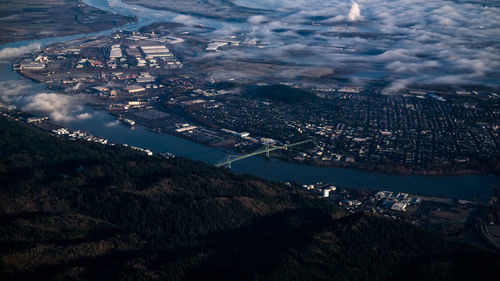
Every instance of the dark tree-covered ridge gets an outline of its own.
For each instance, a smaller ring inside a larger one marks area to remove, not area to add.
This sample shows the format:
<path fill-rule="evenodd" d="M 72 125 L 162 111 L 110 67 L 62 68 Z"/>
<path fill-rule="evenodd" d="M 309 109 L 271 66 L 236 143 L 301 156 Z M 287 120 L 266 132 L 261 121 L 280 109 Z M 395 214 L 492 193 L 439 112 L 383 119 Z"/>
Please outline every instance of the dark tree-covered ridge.
<path fill-rule="evenodd" d="M 121 146 L 109 146 L 55 137 L 23 124 L 0 118 L 0 280 L 402 280 L 474 280 L 478 275 L 484 280 L 496 280 L 500 269 L 500 257 L 472 247 L 446 242 L 434 234 L 424 232 L 408 224 L 366 215 L 343 216 L 329 203 L 283 185 L 244 175 L 237 175 L 227 170 L 181 158 L 167 160 L 148 156 Z"/>
<path fill-rule="evenodd" d="M 247 88 L 247 93 L 261 98 L 284 103 L 294 105 L 310 103 L 318 101 L 319 97 L 312 93 L 301 89 L 292 87 L 285 85 L 271 85 L 267 86 L 251 86 Z"/>

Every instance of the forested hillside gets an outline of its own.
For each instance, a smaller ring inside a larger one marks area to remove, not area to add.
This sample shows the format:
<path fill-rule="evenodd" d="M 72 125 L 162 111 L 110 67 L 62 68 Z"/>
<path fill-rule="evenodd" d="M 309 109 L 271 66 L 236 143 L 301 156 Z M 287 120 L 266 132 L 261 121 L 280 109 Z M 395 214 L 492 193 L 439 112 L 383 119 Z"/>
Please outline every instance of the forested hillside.
<path fill-rule="evenodd" d="M 260 98 L 272 100 L 277 102 L 281 102 L 286 104 L 297 105 L 301 105 L 316 102 L 320 99 L 316 95 L 310 92 L 301 89 L 288 86 L 284 85 L 272 85 L 268 86 L 251 86 L 247 87 L 246 92 L 247 94 L 256 96 Z"/>
<path fill-rule="evenodd" d="M 447 242 L 432 233 L 427 233 L 405 223 L 367 215 L 344 216 L 327 201 L 313 197 L 279 183 L 270 182 L 250 176 L 236 175 L 227 170 L 181 158 L 167 159 L 148 156 L 118 145 L 113 147 L 55 137 L 23 124 L 0 118 L 0 280 L 409 280 L 479 280 L 496 280 L 500 273 L 500 259 L 498 255 L 467 246 Z"/>

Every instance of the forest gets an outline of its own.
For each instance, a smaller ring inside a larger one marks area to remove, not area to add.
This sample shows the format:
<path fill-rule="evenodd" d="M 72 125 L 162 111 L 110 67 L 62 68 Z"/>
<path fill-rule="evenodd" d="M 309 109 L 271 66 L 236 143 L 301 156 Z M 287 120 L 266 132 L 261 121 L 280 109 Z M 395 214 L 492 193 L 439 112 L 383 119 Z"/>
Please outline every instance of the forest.
<path fill-rule="evenodd" d="M 310 92 L 300 89 L 292 87 L 285 85 L 271 85 L 267 86 L 248 86 L 246 90 L 247 94 L 253 95 L 261 98 L 293 105 L 307 104 L 308 103 L 316 102 L 320 99 L 316 95 Z"/>
<path fill-rule="evenodd" d="M 110 146 L 57 137 L 22 123 L 0 117 L 0 280 L 402 280 L 496 280 L 500 273 L 500 254 L 444 240 L 438 234 L 423 231 L 408 223 L 366 214 L 346 215 L 325 199 L 317 198 L 279 183 L 263 180 L 252 176 L 235 174 L 228 170 L 182 158 L 165 159 L 158 156 L 149 156 L 120 145 Z"/>

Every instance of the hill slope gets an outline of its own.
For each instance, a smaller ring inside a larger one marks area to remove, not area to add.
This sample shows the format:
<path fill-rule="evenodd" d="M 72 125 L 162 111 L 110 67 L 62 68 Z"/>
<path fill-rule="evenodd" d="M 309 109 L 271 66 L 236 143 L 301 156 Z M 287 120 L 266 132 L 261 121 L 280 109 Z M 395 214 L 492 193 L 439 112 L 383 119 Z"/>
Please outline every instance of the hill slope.
<path fill-rule="evenodd" d="M 431 234 L 423 232 L 408 224 L 365 215 L 348 216 L 339 219 L 339 213 L 327 202 L 290 189 L 285 186 L 180 158 L 167 160 L 143 155 L 120 146 L 112 147 L 57 138 L 29 127 L 0 118 L 0 279 L 5 280 L 159 280 L 390 280 L 394 279 L 437 280 L 466 280 L 478 273 L 500 274 L 500 257 L 473 248 L 446 242 Z"/>
<path fill-rule="evenodd" d="M 247 88 L 247 94 L 256 96 L 262 98 L 279 102 L 292 105 L 301 105 L 316 102 L 320 99 L 316 95 L 310 92 L 301 89 L 288 86 L 284 85 L 272 85 L 268 86 L 251 86 Z"/>

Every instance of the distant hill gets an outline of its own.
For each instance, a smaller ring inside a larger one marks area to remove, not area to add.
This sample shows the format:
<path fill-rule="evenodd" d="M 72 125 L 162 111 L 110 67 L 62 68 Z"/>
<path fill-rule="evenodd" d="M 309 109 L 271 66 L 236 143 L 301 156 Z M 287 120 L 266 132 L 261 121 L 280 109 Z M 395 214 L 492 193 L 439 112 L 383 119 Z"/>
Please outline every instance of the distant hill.
<path fill-rule="evenodd" d="M 288 104 L 302 104 L 314 102 L 318 101 L 319 97 L 310 92 L 300 89 L 284 85 L 271 85 L 269 86 L 256 86 L 248 87 L 247 93 L 258 97 Z"/>
<path fill-rule="evenodd" d="M 244 175 L 237 175 L 227 170 L 181 158 L 167 160 L 154 156 L 150 157 L 121 146 L 110 146 L 58 138 L 19 123 L 0 118 L 0 280 L 478 280 L 495 280 L 500 272 L 500 257 L 472 247 L 447 242 L 432 234 L 405 223 L 367 215 L 344 216 L 328 202 L 279 184 Z"/>

